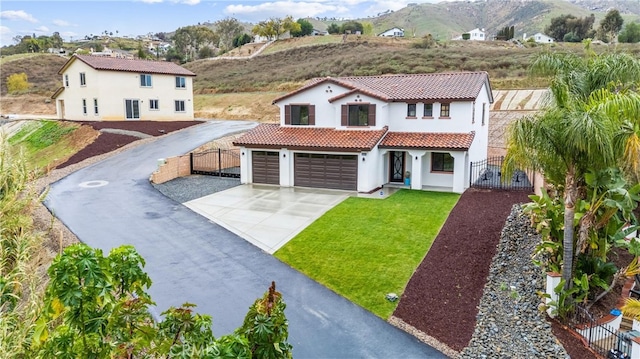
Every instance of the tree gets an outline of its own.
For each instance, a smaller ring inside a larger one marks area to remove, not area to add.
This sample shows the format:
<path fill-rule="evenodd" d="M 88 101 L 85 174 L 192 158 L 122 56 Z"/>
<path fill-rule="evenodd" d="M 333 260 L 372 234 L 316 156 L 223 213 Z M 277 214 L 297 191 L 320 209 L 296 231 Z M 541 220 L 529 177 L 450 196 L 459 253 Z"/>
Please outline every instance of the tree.
<path fill-rule="evenodd" d="M 570 54 L 555 54 L 545 53 L 536 57 L 531 66 L 532 73 L 553 76 L 551 84 L 552 103 L 538 115 L 526 117 L 512 123 L 508 131 L 508 148 L 504 166 L 505 173 L 511 173 L 517 167 L 527 167 L 542 171 L 546 179 L 561 193 L 564 205 L 562 275 L 567 290 L 571 285 L 573 276 L 575 253 L 574 249 L 575 241 L 574 225 L 576 205 L 585 193 L 579 189 L 589 171 L 597 172 L 606 168 L 620 165 L 619 158 L 627 163 L 627 169 L 637 174 L 640 149 L 639 123 L 628 122 L 639 117 L 636 113 L 640 107 L 640 97 L 634 92 L 625 90 L 627 85 L 640 79 L 640 62 L 631 55 L 620 53 L 605 54 L 598 56 L 590 52 L 585 58 Z"/>
<path fill-rule="evenodd" d="M 190 61 L 194 59 L 199 52 L 201 46 L 212 44 L 217 44 L 219 41 L 219 37 L 210 29 L 204 26 L 188 26 L 177 29 L 173 36 L 173 39 L 176 51 L 182 55 L 186 61 Z"/>
<path fill-rule="evenodd" d="M 198 58 L 201 59 L 210 58 L 215 56 L 215 52 L 212 48 L 208 46 L 201 47 L 198 53 Z"/>
<path fill-rule="evenodd" d="M 373 24 L 370 22 L 364 22 L 362 23 L 363 29 L 362 34 L 365 35 L 373 35 Z"/>
<path fill-rule="evenodd" d="M 601 34 L 601 40 L 606 41 L 614 41 L 618 33 L 621 29 L 624 22 L 618 10 L 613 8 L 612 10 L 608 11 L 603 20 L 601 20 L 599 29 Z"/>
<path fill-rule="evenodd" d="M 298 31 L 292 31 L 291 34 L 294 37 L 299 37 L 311 35 L 313 31 L 313 26 L 308 20 L 301 18 L 296 21 L 300 26 L 300 30 Z"/>
<path fill-rule="evenodd" d="M 147 58 L 147 54 L 145 50 L 144 49 L 140 43 L 138 46 L 137 53 L 137 57 L 140 59 L 145 59 Z"/>
<path fill-rule="evenodd" d="M 26 91 L 30 85 L 28 81 L 27 73 L 21 72 L 23 73 L 16 73 L 11 75 L 7 77 L 6 82 L 8 91 L 10 94 L 14 94 Z"/>
<path fill-rule="evenodd" d="M 363 26 L 360 22 L 354 21 L 348 21 L 341 25 L 341 33 L 350 33 L 355 34 L 358 30 L 362 35 L 363 31 Z"/>
<path fill-rule="evenodd" d="M 633 22 L 626 24 L 622 31 L 618 34 L 618 41 L 622 43 L 635 43 L 640 42 L 640 24 L 636 22 Z"/>
<path fill-rule="evenodd" d="M 497 40 L 510 40 L 514 38 L 514 26 L 508 27 L 509 26 L 505 27 L 499 31 L 496 37 Z"/>
<path fill-rule="evenodd" d="M 222 48 L 227 51 L 233 48 L 233 39 L 244 32 L 244 28 L 237 19 L 233 18 L 227 18 L 225 19 L 214 22 L 216 32 L 220 38 L 220 43 Z"/>
<path fill-rule="evenodd" d="M 245 33 L 239 35 L 234 38 L 233 42 L 233 46 L 234 48 L 243 46 L 243 45 L 251 42 L 252 40 L 251 36 Z"/>
<path fill-rule="evenodd" d="M 300 24 L 294 21 L 290 15 L 282 19 L 280 18 L 271 18 L 267 21 L 263 21 L 254 26 L 252 30 L 253 34 L 265 37 L 272 40 L 278 40 L 281 35 L 288 31 L 290 32 L 295 32 L 300 31 Z"/>
<path fill-rule="evenodd" d="M 63 44 L 63 40 L 60 35 L 59 32 L 54 32 L 51 38 L 51 43 L 52 47 L 57 48 L 62 48 Z"/>
<path fill-rule="evenodd" d="M 545 28 L 545 33 L 559 42 L 564 41 L 565 36 L 569 33 L 574 33 L 569 37 L 572 39 L 579 39 L 576 41 L 581 41 L 584 39 L 593 37 L 595 33 L 592 28 L 595 21 L 595 17 L 593 14 L 588 17 L 578 18 L 573 15 L 561 15 L 555 18 L 552 18 L 550 25 Z"/>
<path fill-rule="evenodd" d="M 331 24 L 327 26 L 327 32 L 330 34 L 339 34 L 340 32 L 340 26 L 335 23 L 331 23 Z"/>

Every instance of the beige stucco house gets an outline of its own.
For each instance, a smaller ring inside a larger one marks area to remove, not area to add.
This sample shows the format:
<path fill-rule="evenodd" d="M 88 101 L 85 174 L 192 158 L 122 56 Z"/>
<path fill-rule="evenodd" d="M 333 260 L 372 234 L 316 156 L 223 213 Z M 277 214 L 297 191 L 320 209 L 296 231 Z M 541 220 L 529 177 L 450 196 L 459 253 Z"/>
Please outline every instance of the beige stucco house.
<path fill-rule="evenodd" d="M 52 96 L 56 104 L 57 117 L 61 119 L 88 121 L 111 121 L 134 120 L 168 121 L 193 120 L 193 81 L 194 73 L 174 63 L 155 61 L 126 59 L 85 55 L 73 55 L 57 73 L 62 76 L 63 85 Z"/>
<path fill-rule="evenodd" d="M 328 188 L 365 192 L 371 192 L 383 186 L 402 184 L 411 188 L 463 192 L 474 180 L 469 163 L 486 159 L 487 153 L 490 104 L 494 101 L 487 72 L 459 72 L 427 74 L 316 78 L 297 90 L 278 98 L 273 102 L 280 107 L 280 124 L 260 124 L 233 143 L 240 147 L 241 183 L 261 183 L 285 186 Z"/>

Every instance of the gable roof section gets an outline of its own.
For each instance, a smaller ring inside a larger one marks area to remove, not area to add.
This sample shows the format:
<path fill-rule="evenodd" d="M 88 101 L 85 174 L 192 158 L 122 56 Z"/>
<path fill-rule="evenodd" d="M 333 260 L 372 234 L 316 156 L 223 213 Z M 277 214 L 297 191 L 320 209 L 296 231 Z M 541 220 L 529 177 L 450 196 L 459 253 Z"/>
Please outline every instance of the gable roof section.
<path fill-rule="evenodd" d="M 408 132 L 389 132 L 381 142 L 379 148 L 400 148 L 429 149 L 468 150 L 472 143 L 475 136 L 475 132 L 465 133 L 430 133 Z"/>
<path fill-rule="evenodd" d="M 387 127 L 375 130 L 341 130 L 330 128 L 281 126 L 278 124 L 261 124 L 233 142 L 234 145 L 239 146 L 258 148 L 279 148 L 317 150 L 320 149 L 332 151 L 343 151 L 350 152 L 369 151 L 374 148 L 387 131 Z"/>
<path fill-rule="evenodd" d="M 192 76 L 196 76 L 196 74 L 172 62 L 143 60 L 137 60 L 109 57 L 85 55 L 73 55 L 63 66 L 58 72 L 61 76 L 67 68 L 75 61 L 78 60 L 97 70 L 114 71 L 171 75 Z"/>
<path fill-rule="evenodd" d="M 58 88 L 51 97 L 51 99 L 56 99 L 64 90 L 66 88 L 62 86 Z"/>
<path fill-rule="evenodd" d="M 346 93 L 332 98 L 328 102 L 335 101 L 352 93 L 357 92 L 388 102 L 460 100 L 474 100 L 485 85 L 491 104 L 493 100 L 488 74 L 482 70 L 481 72 L 463 72 L 399 75 L 363 76 L 356 77 L 316 78 L 311 80 L 304 86 L 274 100 L 274 104 L 294 95 L 325 83 L 333 83 L 350 89 Z"/>

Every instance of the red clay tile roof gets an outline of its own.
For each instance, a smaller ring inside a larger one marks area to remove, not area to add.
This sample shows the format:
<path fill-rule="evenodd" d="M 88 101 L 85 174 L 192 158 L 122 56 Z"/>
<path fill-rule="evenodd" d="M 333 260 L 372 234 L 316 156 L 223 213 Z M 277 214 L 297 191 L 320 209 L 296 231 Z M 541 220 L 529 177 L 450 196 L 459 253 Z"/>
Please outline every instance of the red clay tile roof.
<path fill-rule="evenodd" d="M 468 150 L 472 143 L 476 132 L 464 133 L 428 133 L 406 132 L 388 132 L 384 139 L 380 142 L 379 148 L 404 148 L 427 149 L 457 149 Z"/>
<path fill-rule="evenodd" d="M 177 75 L 188 76 L 196 76 L 194 73 L 172 62 L 144 60 L 137 60 L 98 56 L 86 55 L 73 55 L 57 73 L 61 75 L 71 63 L 77 59 L 85 63 L 96 70 L 118 71 L 157 74 Z"/>
<path fill-rule="evenodd" d="M 372 130 L 366 129 L 346 130 L 330 128 L 281 126 L 277 124 L 261 124 L 233 142 L 237 146 L 269 148 L 310 149 L 308 150 L 321 149 L 332 151 L 346 151 L 351 152 L 368 151 L 374 148 L 387 131 L 387 127 L 380 129 Z"/>
<path fill-rule="evenodd" d="M 411 74 L 371 76 L 324 78 L 316 78 L 311 80 L 304 86 L 273 101 L 274 104 L 286 98 L 304 91 L 309 88 L 314 87 L 326 82 L 334 83 L 355 91 L 389 102 L 456 100 L 474 100 L 482 89 L 482 85 L 486 85 L 490 100 L 493 102 L 488 74 L 484 72 L 452 72 L 450 73 Z M 330 103 L 347 95 L 343 94 L 332 98 Z"/>

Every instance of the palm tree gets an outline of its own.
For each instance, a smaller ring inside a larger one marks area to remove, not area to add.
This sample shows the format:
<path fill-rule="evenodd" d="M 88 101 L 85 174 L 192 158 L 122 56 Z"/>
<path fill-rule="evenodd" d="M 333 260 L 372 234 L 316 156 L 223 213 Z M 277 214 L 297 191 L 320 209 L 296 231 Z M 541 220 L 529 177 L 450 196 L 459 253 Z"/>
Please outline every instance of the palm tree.
<path fill-rule="evenodd" d="M 575 205 L 581 194 L 578 187 L 584 180 L 584 174 L 589 170 L 600 170 L 608 167 L 620 165 L 620 158 L 626 154 L 625 160 L 632 161 L 625 168 L 639 168 L 640 143 L 638 139 L 640 115 L 640 97 L 626 85 L 636 83 L 640 78 L 640 62 L 629 54 L 615 53 L 596 55 L 588 50 L 585 58 L 570 54 L 555 54 L 547 53 L 539 55 L 531 65 L 531 71 L 536 74 L 553 75 L 550 102 L 540 114 L 523 118 L 511 124 L 508 130 L 507 151 L 504 167 L 507 174 L 516 168 L 529 167 L 542 172 L 548 181 L 562 191 L 564 203 L 564 221 L 562 277 L 565 281 L 565 289 L 570 288 L 572 281 L 574 252 Z"/>

